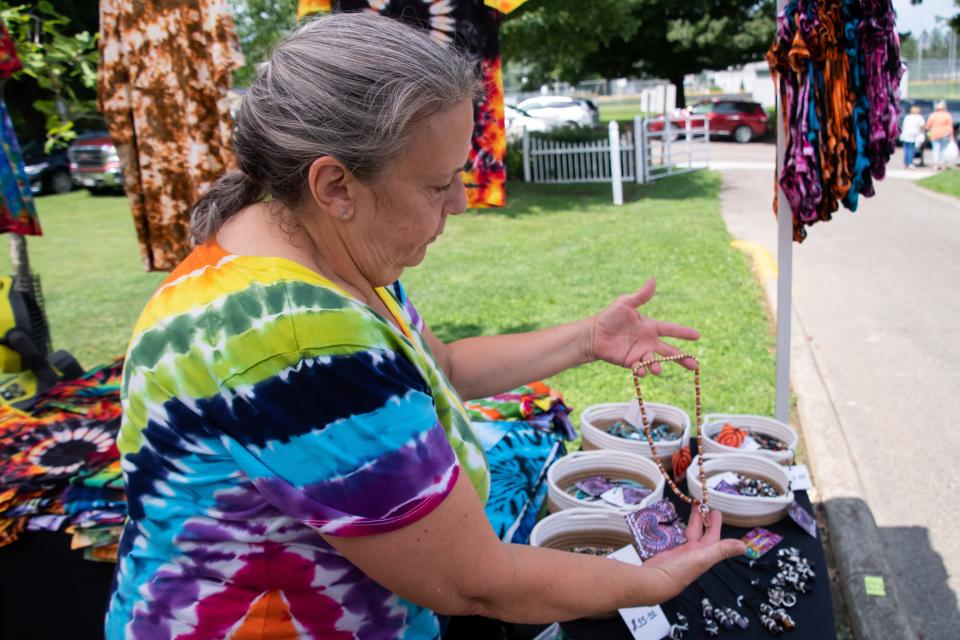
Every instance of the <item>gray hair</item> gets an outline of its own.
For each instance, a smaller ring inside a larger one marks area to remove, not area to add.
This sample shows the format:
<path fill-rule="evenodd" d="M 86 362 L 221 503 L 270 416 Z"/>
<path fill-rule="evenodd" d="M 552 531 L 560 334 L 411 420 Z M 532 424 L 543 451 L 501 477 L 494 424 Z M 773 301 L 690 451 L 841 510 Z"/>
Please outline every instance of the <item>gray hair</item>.
<path fill-rule="evenodd" d="M 338 13 L 309 21 L 285 38 L 277 47 L 270 59 L 259 67 L 255 81 L 242 99 L 235 130 L 235 146 L 239 171 L 229 171 L 219 178 L 192 208 L 190 230 L 195 242 L 203 243 L 213 237 L 228 218 L 252 203 L 268 197 L 291 206 L 301 201 L 310 164 L 320 156 L 333 156 L 361 181 L 370 185 L 383 175 L 388 165 L 406 150 L 414 123 L 466 100 L 479 98 L 482 88 L 473 62 L 450 46 L 436 42 L 420 30 L 393 19 L 367 13 Z"/>

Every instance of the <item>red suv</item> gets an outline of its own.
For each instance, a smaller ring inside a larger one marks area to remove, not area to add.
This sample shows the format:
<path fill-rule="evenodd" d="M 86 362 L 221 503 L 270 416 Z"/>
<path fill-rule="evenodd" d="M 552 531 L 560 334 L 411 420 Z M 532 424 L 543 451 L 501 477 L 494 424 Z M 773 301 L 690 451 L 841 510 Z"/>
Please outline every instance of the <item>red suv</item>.
<path fill-rule="evenodd" d="M 769 129 L 769 117 L 759 103 L 742 101 L 714 99 L 709 101 L 701 101 L 686 109 L 678 111 L 670 117 L 671 125 L 676 128 L 684 128 L 687 115 L 706 116 L 709 122 L 710 134 L 717 135 L 732 136 L 735 141 L 743 143 L 765 136 Z M 648 130 L 659 131 L 663 129 L 663 115 L 649 123 Z"/>
<path fill-rule="evenodd" d="M 107 131 L 97 131 L 84 134 L 78 137 L 69 148 L 68 153 L 72 178 L 75 185 L 84 187 L 91 191 L 102 191 L 123 189 L 123 175 L 117 151 Z"/>

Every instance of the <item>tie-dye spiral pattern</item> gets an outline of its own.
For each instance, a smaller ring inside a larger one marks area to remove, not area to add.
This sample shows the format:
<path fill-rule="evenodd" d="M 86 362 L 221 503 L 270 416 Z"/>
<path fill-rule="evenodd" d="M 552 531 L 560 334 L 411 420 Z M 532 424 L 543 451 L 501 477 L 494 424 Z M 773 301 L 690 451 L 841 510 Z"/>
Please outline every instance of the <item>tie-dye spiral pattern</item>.
<path fill-rule="evenodd" d="M 400 528 L 431 512 L 450 491 L 460 473 L 466 473 L 484 501 L 490 492 L 483 450 L 473 435 L 461 401 L 431 357 L 419 331 L 422 323 L 398 286 L 378 291 L 403 331 L 310 270 L 284 259 L 229 255 L 216 245 L 197 248 L 154 295 L 136 326 L 124 369 L 122 429 L 119 437 L 130 515 L 120 545 L 116 587 L 107 618 L 107 637 L 197 640 L 208 638 L 434 638 L 439 634 L 436 615 L 380 587 L 323 540 L 320 533 L 339 536 L 374 534 Z"/>

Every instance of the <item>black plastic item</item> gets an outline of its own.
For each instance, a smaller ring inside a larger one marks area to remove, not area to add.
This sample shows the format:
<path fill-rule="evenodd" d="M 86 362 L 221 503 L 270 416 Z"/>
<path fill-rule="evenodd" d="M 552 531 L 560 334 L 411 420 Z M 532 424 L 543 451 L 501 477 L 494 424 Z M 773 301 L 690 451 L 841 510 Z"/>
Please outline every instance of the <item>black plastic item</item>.
<path fill-rule="evenodd" d="M 74 356 L 65 350 L 59 350 L 50 355 L 49 361 L 51 366 L 58 372 L 60 379 L 65 380 L 72 380 L 80 377 L 86 372 Z"/>
<path fill-rule="evenodd" d="M 27 278 L 14 275 L 10 302 L 13 309 L 17 327 L 26 331 L 38 351 L 44 356 L 50 353 L 51 343 L 49 328 L 45 311 L 41 285 L 39 276 L 35 274 Z"/>
<path fill-rule="evenodd" d="M 84 560 L 82 551 L 70 551 L 70 536 L 62 532 L 24 532 L 15 543 L 0 548 L 0 640 L 101 640 L 104 636 L 104 618 L 115 564 Z"/>

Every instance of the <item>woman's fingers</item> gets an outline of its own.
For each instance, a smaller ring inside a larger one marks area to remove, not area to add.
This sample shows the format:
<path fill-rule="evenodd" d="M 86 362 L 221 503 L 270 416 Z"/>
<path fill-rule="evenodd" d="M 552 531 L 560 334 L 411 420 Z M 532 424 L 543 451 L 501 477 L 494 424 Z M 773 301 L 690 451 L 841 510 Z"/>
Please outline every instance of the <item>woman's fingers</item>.
<path fill-rule="evenodd" d="M 700 541 L 704 535 L 702 516 L 694 504 L 694 506 L 691 510 L 686 531 L 687 541 L 695 543 Z"/>
<path fill-rule="evenodd" d="M 709 524 L 704 533 L 702 539 L 704 543 L 713 544 L 719 541 L 722 524 L 722 515 L 720 511 L 713 509 L 708 512 L 707 521 Z M 699 512 L 699 508 L 694 510 Z"/>
<path fill-rule="evenodd" d="M 700 336 L 699 332 L 695 329 L 686 326 L 668 322 L 656 321 L 658 335 L 662 337 L 669 337 L 686 340 L 698 340 Z"/>
<path fill-rule="evenodd" d="M 659 342 L 655 352 L 664 357 L 671 357 L 679 355 L 683 353 L 681 350 L 667 343 Z M 676 362 L 682 366 L 690 370 L 696 369 L 697 363 L 693 358 L 685 358 Z"/>
<path fill-rule="evenodd" d="M 626 303 L 636 308 L 648 302 L 654 295 L 656 287 L 654 278 L 650 277 L 647 281 L 644 286 L 633 293 L 627 295 L 623 298 Z"/>

